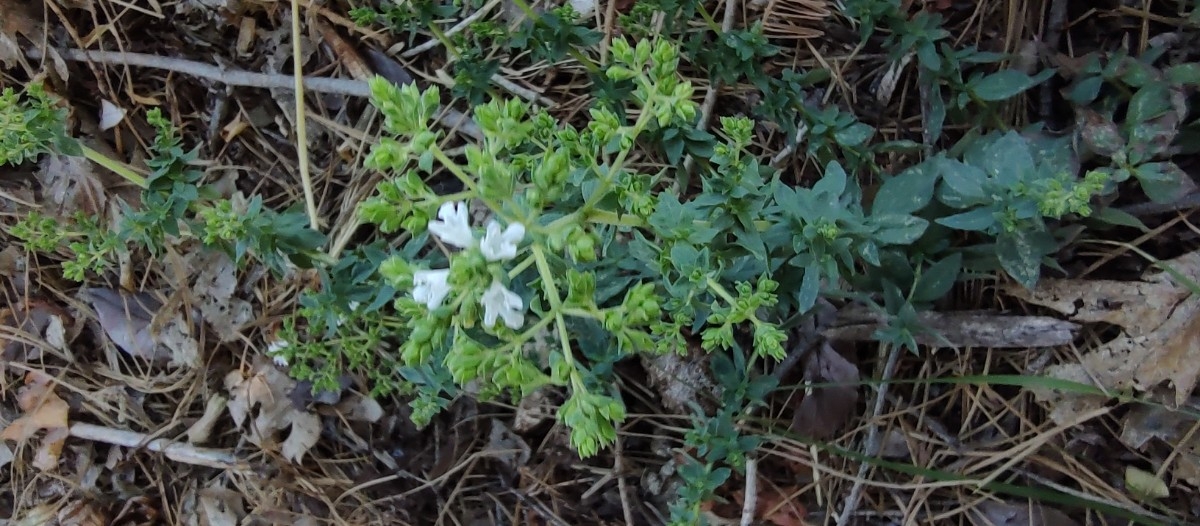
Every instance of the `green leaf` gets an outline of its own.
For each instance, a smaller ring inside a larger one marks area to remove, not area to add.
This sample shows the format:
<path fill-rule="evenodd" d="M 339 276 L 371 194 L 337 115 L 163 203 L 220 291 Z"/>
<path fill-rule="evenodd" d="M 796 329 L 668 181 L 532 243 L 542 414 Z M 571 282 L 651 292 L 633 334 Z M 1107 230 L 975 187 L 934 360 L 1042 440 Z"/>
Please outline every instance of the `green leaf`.
<path fill-rule="evenodd" d="M 1044 253 L 1036 232 L 1028 232 L 1021 229 L 1014 232 L 1003 234 L 997 239 L 996 252 L 1002 268 L 1012 277 L 1028 289 L 1034 289 L 1040 277 L 1041 264 Z"/>
<path fill-rule="evenodd" d="M 1126 115 L 1126 126 L 1132 126 L 1162 115 L 1171 109 L 1171 99 L 1169 90 L 1164 83 L 1156 82 L 1147 85 L 1139 89 L 1130 99 Z"/>
<path fill-rule="evenodd" d="M 1105 207 L 1093 213 L 1089 218 L 1111 225 L 1132 227 L 1144 232 L 1149 232 L 1150 230 L 1141 220 L 1134 216 L 1117 208 Z"/>
<path fill-rule="evenodd" d="M 939 173 L 933 167 L 926 163 L 922 163 L 914 166 L 887 180 L 881 185 L 876 193 L 872 208 L 872 215 L 899 214 L 910 214 L 926 207 L 932 198 Z"/>
<path fill-rule="evenodd" d="M 931 302 L 943 298 L 950 290 L 956 281 L 962 267 L 962 252 L 956 252 L 932 265 L 923 272 L 916 286 L 912 296 L 913 301 L 920 302 Z"/>
<path fill-rule="evenodd" d="M 982 101 L 1001 101 L 1011 98 L 1048 79 L 1055 74 L 1054 70 L 1045 70 L 1032 77 L 1020 71 L 1008 69 L 978 79 L 970 88 L 974 96 Z"/>
<path fill-rule="evenodd" d="M 813 258 L 803 269 L 804 273 L 800 288 L 798 292 L 797 303 L 798 310 L 803 313 L 808 311 L 814 306 L 820 291 L 820 280 L 821 276 L 819 263 Z"/>
<path fill-rule="evenodd" d="M 1189 63 L 1179 64 L 1169 67 L 1165 72 L 1165 76 L 1170 83 L 1178 85 L 1193 86 L 1200 85 L 1200 63 Z"/>
<path fill-rule="evenodd" d="M 878 245 L 873 241 L 868 240 L 860 245 L 858 248 L 859 255 L 863 261 L 873 266 L 877 267 L 881 266 L 881 263 Z"/>
<path fill-rule="evenodd" d="M 942 90 L 940 84 L 936 84 L 930 89 L 931 93 L 929 100 L 929 107 L 923 112 L 923 116 L 927 132 L 924 136 L 930 144 L 934 143 L 941 137 L 947 113 L 946 103 L 942 95 Z"/>
<path fill-rule="evenodd" d="M 887 215 L 872 216 L 871 221 L 879 228 L 873 236 L 874 240 L 883 245 L 902 245 L 909 244 L 919 239 L 928 226 L 928 221 L 914 216 L 901 214 L 885 214 Z"/>
<path fill-rule="evenodd" d="M 1143 501 L 1147 501 L 1159 499 L 1164 499 L 1170 496 L 1170 491 L 1166 483 L 1154 473 L 1142 470 L 1132 466 L 1126 466 L 1124 481 L 1126 486 L 1131 494 Z"/>
<path fill-rule="evenodd" d="M 996 223 L 995 213 L 992 207 L 984 207 L 962 213 L 936 219 L 935 222 L 953 229 L 968 231 L 985 231 L 993 227 Z"/>
<path fill-rule="evenodd" d="M 853 148 L 860 146 L 867 142 L 873 134 L 875 130 L 869 125 L 860 122 L 839 130 L 834 134 L 834 138 L 840 146 Z"/>
<path fill-rule="evenodd" d="M 1105 157 L 1112 157 L 1126 146 L 1125 140 L 1116 124 L 1109 118 L 1088 108 L 1081 108 L 1079 121 L 1082 125 L 1080 135 L 1085 145 L 1094 152 Z"/>
<path fill-rule="evenodd" d="M 1081 106 L 1089 104 L 1097 98 L 1104 83 L 1103 77 L 1099 76 L 1091 76 L 1076 81 L 1071 87 L 1067 94 L 1067 99 L 1074 104 Z"/>
<path fill-rule="evenodd" d="M 840 196 L 844 193 L 847 182 L 847 174 L 840 164 L 836 161 L 830 161 L 827 165 L 823 177 L 813 185 L 812 191 L 817 194 L 823 194 L 834 197 Z"/>
<path fill-rule="evenodd" d="M 941 192 L 939 198 L 943 203 L 956 208 L 964 208 L 972 205 L 983 204 L 988 201 L 983 185 L 987 178 L 987 174 L 981 169 L 953 159 L 941 158 L 936 160 L 938 171 L 942 180 Z"/>
<path fill-rule="evenodd" d="M 1034 169 L 1034 162 L 1031 150 L 1026 140 L 1014 131 L 1010 131 L 1001 136 L 986 148 L 983 155 L 984 169 L 1002 187 L 1010 188 L 1021 182 L 1026 174 L 1032 173 Z"/>
<path fill-rule="evenodd" d="M 1143 191 L 1152 201 L 1160 203 L 1174 201 L 1178 196 L 1183 178 L 1187 176 L 1178 166 L 1171 162 L 1157 162 L 1144 164 L 1134 169 L 1134 175 L 1138 180 Z"/>

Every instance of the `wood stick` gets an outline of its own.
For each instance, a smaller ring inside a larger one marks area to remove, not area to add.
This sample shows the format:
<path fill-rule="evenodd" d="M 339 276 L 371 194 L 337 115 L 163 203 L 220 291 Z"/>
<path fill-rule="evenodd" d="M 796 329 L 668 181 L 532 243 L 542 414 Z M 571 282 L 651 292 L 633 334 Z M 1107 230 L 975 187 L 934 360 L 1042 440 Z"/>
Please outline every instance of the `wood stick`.
<path fill-rule="evenodd" d="M 57 53 L 64 59 L 79 62 L 93 62 L 102 64 L 141 67 L 170 71 L 222 83 L 230 86 L 295 90 L 294 76 L 258 73 L 244 70 L 229 69 L 205 63 L 178 58 L 128 52 L 117 52 L 71 49 L 56 49 Z M 317 92 L 369 98 L 371 89 L 366 81 L 338 78 L 306 76 L 303 83 L 305 89 Z M 470 117 L 452 108 L 442 107 L 439 121 L 445 126 L 456 129 L 477 140 L 483 140 L 482 132 Z M 41 60 L 46 54 L 40 49 L 26 50 L 26 55 L 33 60 Z"/>
<path fill-rule="evenodd" d="M 224 451 L 214 449 L 197 447 L 192 445 L 163 438 L 152 439 L 146 434 L 132 431 L 115 429 L 84 423 L 74 423 L 69 428 L 70 436 L 81 439 L 137 449 L 142 448 L 152 451 L 162 453 L 168 458 L 179 462 L 221 469 L 240 470 L 248 469 L 245 463 L 239 460 L 233 455 Z"/>

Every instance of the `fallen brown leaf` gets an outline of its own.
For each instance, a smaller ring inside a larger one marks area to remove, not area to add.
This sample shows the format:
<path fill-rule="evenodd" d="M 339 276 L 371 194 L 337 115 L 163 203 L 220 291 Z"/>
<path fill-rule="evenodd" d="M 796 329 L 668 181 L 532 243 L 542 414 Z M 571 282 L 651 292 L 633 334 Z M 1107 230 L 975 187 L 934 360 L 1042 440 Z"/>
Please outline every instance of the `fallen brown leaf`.
<path fill-rule="evenodd" d="M 32 70 L 26 69 L 30 74 L 35 73 L 37 66 L 27 64 L 24 55 L 25 44 L 22 39 L 37 44 L 43 41 L 46 36 L 40 13 L 34 13 L 34 2 L 0 2 L 0 63 L 8 70 L 19 63 L 24 66 L 31 66 Z M 68 71 L 64 62 L 56 51 L 51 53 L 56 72 L 64 80 L 68 79 Z"/>
<path fill-rule="evenodd" d="M 41 338 L 52 347 L 63 349 L 66 345 L 66 327 L 74 323 L 67 311 L 57 305 L 41 300 L 35 300 L 16 302 L 10 307 L 0 309 L 0 325 L 26 334 L 28 338 Z M 0 353 L 0 371 L 4 371 L 4 362 L 24 362 L 37 359 L 42 355 L 39 346 L 26 343 L 24 338 L 4 338 L 9 340 Z"/>
<path fill-rule="evenodd" d="M 764 487 L 760 484 L 757 500 L 756 517 L 769 524 L 776 526 L 807 526 L 805 519 L 807 511 L 804 505 L 791 495 L 800 493 L 799 488 L 782 488 L 772 485 Z"/>
<path fill-rule="evenodd" d="M 49 211 L 60 218 L 69 218 L 78 211 L 92 217 L 103 216 L 107 199 L 102 181 L 96 173 L 92 162 L 85 158 L 51 154 L 42 161 L 38 176 L 50 205 Z"/>
<path fill-rule="evenodd" d="M 858 399 L 858 385 L 835 385 L 824 387 L 816 387 L 800 401 L 793 415 L 793 420 L 790 428 L 793 432 L 816 439 L 826 438 L 834 434 L 854 415 Z M 828 343 L 824 343 L 805 357 L 804 372 L 803 378 L 806 383 L 855 383 L 861 378 L 856 366 L 847 360 L 831 347 Z"/>
<path fill-rule="evenodd" d="M 31 371 L 26 375 L 25 386 L 19 390 L 17 398 L 18 406 L 25 414 L 15 420 L 0 433 L 0 440 L 27 441 L 39 431 L 45 430 L 46 434 L 36 452 L 33 465 L 40 470 L 47 471 L 55 468 L 69 432 L 68 427 L 69 406 L 53 390 L 53 378 L 41 372 Z"/>
<path fill-rule="evenodd" d="M 1046 373 L 1052 377 L 1117 390 L 1132 388 L 1141 391 L 1151 390 L 1163 382 L 1169 382 L 1174 390 L 1174 405 L 1182 405 L 1195 387 L 1200 376 L 1200 296 L 1193 295 L 1186 285 L 1164 270 L 1147 272 L 1139 281 L 1081 280 L 1046 280 L 1031 292 L 1017 287 L 1008 288 L 1009 293 L 1026 301 L 1062 312 L 1077 322 L 1101 322 L 1119 326 L 1122 331 L 1119 336 L 1083 355 L 1078 363 L 1059 364 L 1047 368 Z M 1060 423 L 1074 414 L 1097 407 L 1104 402 L 1101 398 L 1034 388 L 1035 397 L 1053 407 L 1051 418 Z M 1194 282 L 1200 277 L 1200 252 L 1193 252 L 1162 263 Z"/>
<path fill-rule="evenodd" d="M 58 504 L 52 504 L 42 503 L 32 508 L 25 510 L 23 515 L 13 520 L 11 526 L 44 526 L 54 523 Z"/>
<path fill-rule="evenodd" d="M 86 288 L 82 290 L 88 297 L 96 313 L 101 326 L 112 342 L 125 352 L 133 356 L 150 360 L 160 360 L 166 357 L 160 350 L 150 328 L 155 313 L 162 308 L 162 302 L 149 293 L 130 294 L 120 291 L 104 288 Z"/>
<path fill-rule="evenodd" d="M 237 526 L 242 517 L 246 514 L 242 495 L 237 492 L 222 488 L 206 488 L 199 491 L 199 502 L 203 526 Z"/>
<path fill-rule="evenodd" d="M 227 407 L 235 423 L 240 426 L 249 420 L 251 414 L 257 407 L 257 416 L 250 422 L 248 440 L 262 448 L 280 432 L 289 430 L 286 438 L 280 445 L 280 452 L 287 460 L 299 463 L 305 454 L 319 439 L 321 428 L 320 417 L 306 411 L 298 409 L 291 403 L 289 395 L 296 387 L 296 382 L 278 369 L 268 360 L 258 360 L 249 376 L 244 376 L 241 371 L 232 371 L 225 378 L 225 385 L 231 396 Z"/>
<path fill-rule="evenodd" d="M 1156 438 L 1174 446 L 1184 437 L 1196 422 L 1195 418 L 1182 411 L 1175 411 L 1159 405 L 1146 404 L 1133 407 L 1123 418 L 1120 439 L 1122 443 L 1133 449 L 1142 450 L 1149 441 Z M 1200 409 L 1200 397 L 1193 397 L 1188 404 L 1193 410 Z M 1193 438 L 1197 446 L 1200 447 L 1200 435 Z"/>
<path fill-rule="evenodd" d="M 192 333 L 191 327 L 179 313 L 164 311 L 163 303 L 150 293 L 131 293 L 105 288 L 84 288 L 80 293 L 89 300 L 97 314 L 101 326 L 115 345 L 128 354 L 154 362 L 166 362 L 172 365 L 195 366 L 199 357 L 199 345 Z"/>
<path fill-rule="evenodd" d="M 65 507 L 58 512 L 57 516 L 58 526 L 108 526 L 109 521 L 106 510 L 97 503 L 89 500 L 77 501 Z"/>
<path fill-rule="evenodd" d="M 190 254 L 185 259 L 190 269 L 201 269 L 192 287 L 197 305 L 204 319 L 219 337 L 222 342 L 228 342 L 238 338 L 241 328 L 253 319 L 253 311 L 250 303 L 234 296 L 238 284 L 236 264 L 224 252 L 207 250 Z"/>

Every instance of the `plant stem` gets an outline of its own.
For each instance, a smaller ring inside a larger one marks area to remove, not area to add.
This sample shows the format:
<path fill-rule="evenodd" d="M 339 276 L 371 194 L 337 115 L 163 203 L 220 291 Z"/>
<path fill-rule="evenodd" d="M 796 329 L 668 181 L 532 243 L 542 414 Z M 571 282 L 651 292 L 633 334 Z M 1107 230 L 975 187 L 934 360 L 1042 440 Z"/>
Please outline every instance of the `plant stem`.
<path fill-rule="evenodd" d="M 582 218 L 589 217 L 589 214 L 596 204 L 607 195 L 623 167 L 630 151 L 634 148 L 628 148 L 620 151 L 616 160 L 610 165 L 608 170 L 595 190 L 589 195 L 584 204 L 574 212 L 564 216 L 547 225 L 546 230 L 553 232 L 564 225 L 569 224 Z M 630 140 L 635 141 L 648 124 L 653 114 L 656 98 L 651 96 L 643 107 L 639 116 L 632 127 Z"/>
<path fill-rule="evenodd" d="M 126 165 L 110 158 L 95 150 L 81 144 L 81 147 L 85 157 L 95 163 L 121 176 L 132 183 L 144 189 L 147 183 L 145 178 L 135 172 Z"/>
<path fill-rule="evenodd" d="M 555 281 L 555 277 L 550 268 L 544 252 L 540 246 L 535 244 L 531 246 L 541 278 L 544 284 L 547 297 L 551 307 L 551 314 L 555 320 L 559 334 L 564 360 L 572 370 L 576 370 L 576 365 L 570 347 L 570 336 L 563 317 L 563 305 Z"/>
<path fill-rule="evenodd" d="M 300 27 L 300 9 L 299 0 L 291 0 L 291 28 L 292 36 L 294 95 L 295 101 L 298 168 L 300 173 L 305 199 L 306 208 L 312 230 L 321 232 L 320 220 L 316 205 L 314 188 L 310 172 L 306 123 L 306 104 L 304 98 L 303 59 L 300 39 L 302 35 Z"/>

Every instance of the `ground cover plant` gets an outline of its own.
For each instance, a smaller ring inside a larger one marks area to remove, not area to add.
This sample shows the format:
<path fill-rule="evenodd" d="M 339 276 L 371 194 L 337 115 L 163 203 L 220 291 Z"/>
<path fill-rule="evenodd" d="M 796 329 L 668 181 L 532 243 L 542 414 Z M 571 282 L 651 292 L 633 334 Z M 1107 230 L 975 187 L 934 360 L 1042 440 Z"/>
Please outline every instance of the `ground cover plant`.
<path fill-rule="evenodd" d="M 1200 513 L 1194 324 L 1200 268 L 1194 245 L 1197 62 L 1199 9 L 1185 1 L 1079 7 L 1055 0 L 1023 4 L 874 0 L 564 2 L 194 3 L 139 9 L 100 0 L 79 4 L 1 4 L 0 60 L 6 65 L 0 102 L 4 371 L 0 459 L 12 497 L 0 497 L 0 519 L 15 524 L 183 523 L 482 524 L 1184 524 Z"/>

